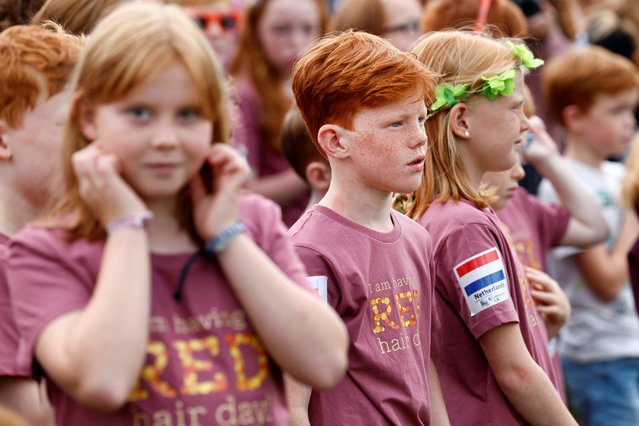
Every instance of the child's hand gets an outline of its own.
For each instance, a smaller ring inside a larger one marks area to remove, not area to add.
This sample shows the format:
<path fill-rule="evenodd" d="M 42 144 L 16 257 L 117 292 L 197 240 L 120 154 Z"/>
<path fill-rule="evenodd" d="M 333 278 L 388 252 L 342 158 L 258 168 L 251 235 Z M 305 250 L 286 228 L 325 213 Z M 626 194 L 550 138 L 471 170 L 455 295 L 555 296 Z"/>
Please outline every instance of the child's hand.
<path fill-rule="evenodd" d="M 530 284 L 531 294 L 535 301 L 537 310 L 544 321 L 550 338 L 555 337 L 568 320 L 571 310 L 570 303 L 559 285 L 554 279 L 544 272 L 530 267 L 526 267 L 526 275 Z"/>
<path fill-rule="evenodd" d="M 525 160 L 533 165 L 538 165 L 548 160 L 555 155 L 559 155 L 559 151 L 556 144 L 547 132 L 544 122 L 537 116 L 533 116 L 529 118 L 530 128 L 525 137 L 523 152 L 523 158 Z"/>
<path fill-rule="evenodd" d="M 203 239 L 207 240 L 213 237 L 236 221 L 238 217 L 238 207 L 241 188 L 249 175 L 250 169 L 246 161 L 237 150 L 227 144 L 218 143 L 212 146 L 205 161 L 211 166 L 213 187 L 211 193 L 206 192 L 204 183 L 200 174 L 196 175 L 191 184 L 191 192 L 194 209 L 194 218 L 196 229 Z"/>
<path fill-rule="evenodd" d="M 72 154 L 72 166 L 78 181 L 80 196 L 105 228 L 116 219 L 137 214 L 149 210 L 137 194 L 121 176 L 119 169 L 119 161 L 115 155 L 106 152 L 94 141 L 86 147 Z"/>

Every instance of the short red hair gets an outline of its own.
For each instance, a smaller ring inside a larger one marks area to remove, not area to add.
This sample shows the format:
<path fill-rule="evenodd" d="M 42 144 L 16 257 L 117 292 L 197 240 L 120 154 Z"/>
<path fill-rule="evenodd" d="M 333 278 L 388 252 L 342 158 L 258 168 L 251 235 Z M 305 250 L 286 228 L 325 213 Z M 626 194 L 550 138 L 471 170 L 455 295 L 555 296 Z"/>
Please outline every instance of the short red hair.
<path fill-rule="evenodd" d="M 70 78 L 72 70 L 78 59 L 81 47 L 80 39 L 67 34 L 59 27 L 51 25 L 47 28 L 35 26 L 20 26 L 12 26 L 0 34 L 0 53 L 3 63 L 0 67 L 0 119 L 4 120 L 9 126 L 16 128 L 21 126 L 25 114 L 34 107 L 42 94 L 50 97 L 62 91 Z"/>
<path fill-rule="evenodd" d="M 569 105 L 575 105 L 583 112 L 587 112 L 593 105 L 598 97 L 602 95 L 615 95 L 627 90 L 639 88 L 639 72 L 633 62 L 620 55 L 611 52 L 604 48 L 596 46 L 589 46 L 571 52 L 555 59 L 546 65 L 543 74 L 543 83 L 544 95 L 553 119 L 564 125 L 563 112 Z"/>
<path fill-rule="evenodd" d="M 304 119 L 314 143 L 319 147 L 317 136 L 320 127 L 325 124 L 335 124 L 347 128 L 351 127 L 354 115 L 362 109 L 380 107 L 408 97 L 422 96 L 429 105 L 434 95 L 435 77 L 415 56 L 401 51 L 382 38 L 368 33 L 347 31 L 326 36 L 315 43 L 295 64 L 292 76 L 292 85 L 298 107 Z"/>

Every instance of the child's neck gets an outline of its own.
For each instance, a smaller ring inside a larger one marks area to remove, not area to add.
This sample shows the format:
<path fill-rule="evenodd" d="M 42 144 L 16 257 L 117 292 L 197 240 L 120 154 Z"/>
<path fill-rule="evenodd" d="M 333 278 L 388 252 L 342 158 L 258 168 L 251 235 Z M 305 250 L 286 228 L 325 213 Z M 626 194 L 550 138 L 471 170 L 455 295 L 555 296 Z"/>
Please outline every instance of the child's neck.
<path fill-rule="evenodd" d="M 196 246 L 191 240 L 186 229 L 181 229 L 173 207 L 165 204 L 160 205 L 151 203 L 146 204 L 154 215 L 153 219 L 149 225 L 149 234 L 150 248 L 153 253 L 164 254 L 168 254 L 192 252 L 197 250 Z"/>
<path fill-rule="evenodd" d="M 321 191 L 311 190 L 311 195 L 308 203 L 305 209 L 305 211 L 309 210 L 315 205 L 319 203 L 325 197 L 326 193 L 327 192 Z"/>
<path fill-rule="evenodd" d="M 392 231 L 393 227 L 393 223 L 390 215 L 391 205 L 391 194 L 387 192 L 368 189 L 356 189 L 352 186 L 348 190 L 344 190 L 333 180 L 327 193 L 322 199 L 319 204 L 331 209 L 351 221 L 375 231 L 384 233 Z"/>
<path fill-rule="evenodd" d="M 594 168 L 599 168 L 606 158 L 603 158 L 587 146 L 589 145 L 579 137 L 575 135 L 566 135 L 566 147 L 564 151 L 564 157 L 576 161 L 586 164 Z"/>
<path fill-rule="evenodd" d="M 15 235 L 19 230 L 29 222 L 36 219 L 38 215 L 38 209 L 27 200 L 14 192 L 10 191 L 6 191 L 6 188 L 0 188 L 0 203 L 1 207 L 0 216 L 0 233 L 9 236 Z"/>

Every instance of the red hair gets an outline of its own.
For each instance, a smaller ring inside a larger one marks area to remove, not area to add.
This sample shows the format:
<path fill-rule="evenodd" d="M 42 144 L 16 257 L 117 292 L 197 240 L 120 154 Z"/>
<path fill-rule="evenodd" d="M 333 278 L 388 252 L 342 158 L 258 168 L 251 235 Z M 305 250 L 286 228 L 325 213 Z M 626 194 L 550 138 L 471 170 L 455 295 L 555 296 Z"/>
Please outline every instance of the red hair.
<path fill-rule="evenodd" d="M 480 0 L 431 0 L 424 8 L 420 21 L 420 30 L 424 33 L 446 29 L 473 27 L 477 20 L 480 9 Z M 525 17 L 517 5 L 508 0 L 492 0 L 486 19 L 486 30 L 494 36 L 517 37 L 527 37 L 527 25 Z"/>
<path fill-rule="evenodd" d="M 409 96 L 423 96 L 429 104 L 434 93 L 435 79 L 432 73 L 412 55 L 402 52 L 380 37 L 362 32 L 348 31 L 327 36 L 315 43 L 307 53 L 297 61 L 293 69 L 292 84 L 297 104 L 315 144 L 319 147 L 317 136 L 320 126 L 329 123 L 336 124 L 350 129 L 354 115 L 363 108 L 373 108 L 386 105 Z"/>
<path fill-rule="evenodd" d="M 80 39 L 67 34 L 58 26 L 50 25 L 45 28 L 36 26 L 21 26 L 12 26 L 0 34 L 0 56 L 3 62 L 0 68 L 0 119 L 4 120 L 9 126 L 16 128 L 21 126 L 26 113 L 33 109 L 42 95 L 49 97 L 53 96 L 62 91 L 70 78 L 72 70 L 78 59 L 81 47 Z"/>
<path fill-rule="evenodd" d="M 543 77 L 543 86 L 545 98 L 553 119 L 564 125 L 563 112 L 567 106 L 575 105 L 583 112 L 588 112 L 599 95 L 614 95 L 624 91 L 639 87 L 639 72 L 633 62 L 624 57 L 597 46 L 589 46 L 569 53 L 554 60 L 545 66 Z"/>
<path fill-rule="evenodd" d="M 236 77 L 243 73 L 247 75 L 256 92 L 261 110 L 261 128 L 264 140 L 275 152 L 279 152 L 279 133 L 285 115 L 290 107 L 290 103 L 287 99 L 281 88 L 282 77 L 274 66 L 267 59 L 258 36 L 258 27 L 271 0 L 262 0 L 248 7 L 245 12 L 239 41 L 235 56 L 231 62 L 230 73 Z M 327 28 L 328 18 L 328 12 L 325 0 L 313 0 L 317 7 L 320 15 L 320 26 L 322 35 Z"/>

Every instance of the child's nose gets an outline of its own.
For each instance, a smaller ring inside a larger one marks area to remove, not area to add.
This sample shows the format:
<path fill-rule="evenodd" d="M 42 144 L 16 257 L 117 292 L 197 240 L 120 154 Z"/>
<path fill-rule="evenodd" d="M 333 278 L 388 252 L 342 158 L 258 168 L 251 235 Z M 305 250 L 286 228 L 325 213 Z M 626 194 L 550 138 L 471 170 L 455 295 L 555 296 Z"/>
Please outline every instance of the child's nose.
<path fill-rule="evenodd" d="M 178 138 L 176 129 L 171 124 L 159 125 L 151 143 L 158 148 L 171 148 L 175 147 L 178 143 Z"/>

